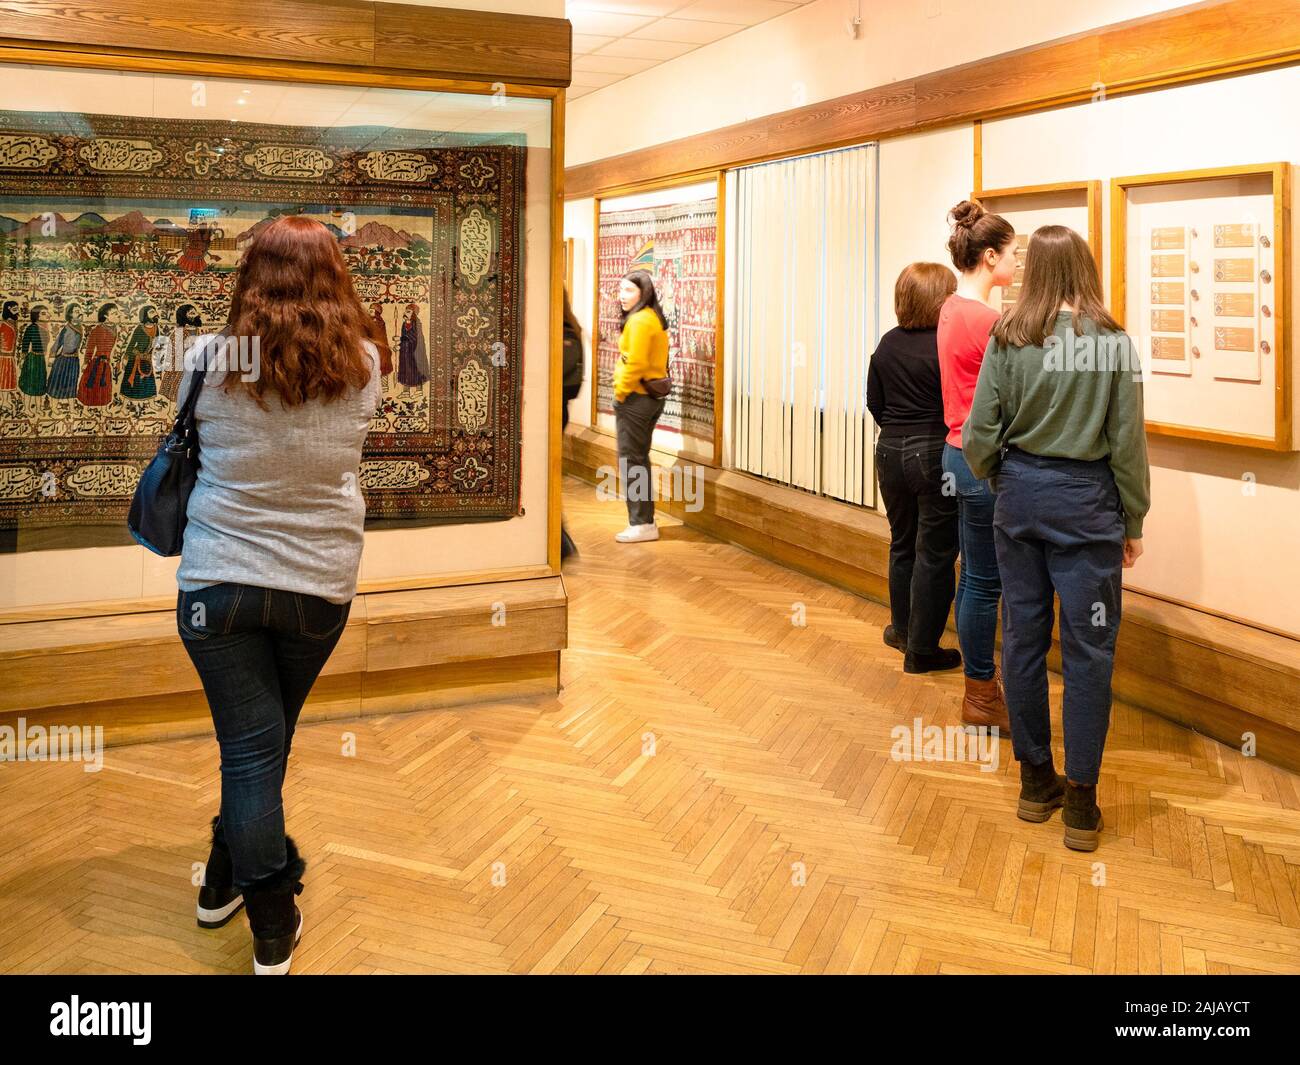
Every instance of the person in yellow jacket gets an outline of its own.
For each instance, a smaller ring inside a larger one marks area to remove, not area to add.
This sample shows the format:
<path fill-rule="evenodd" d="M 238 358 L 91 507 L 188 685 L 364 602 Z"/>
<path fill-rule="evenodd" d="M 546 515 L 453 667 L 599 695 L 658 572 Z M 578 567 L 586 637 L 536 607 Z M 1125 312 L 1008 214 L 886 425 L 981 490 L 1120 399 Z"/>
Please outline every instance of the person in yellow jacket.
<path fill-rule="evenodd" d="M 650 472 L 649 453 L 655 426 L 664 409 L 666 398 L 654 398 L 644 382 L 668 378 L 669 344 L 666 319 L 650 276 L 645 270 L 633 270 L 620 283 L 618 296 L 622 312 L 622 329 L 614 375 L 614 408 L 620 471 L 629 515 L 629 526 L 614 537 L 621 543 L 653 541 L 660 537 L 654 519 L 654 502 Z"/>

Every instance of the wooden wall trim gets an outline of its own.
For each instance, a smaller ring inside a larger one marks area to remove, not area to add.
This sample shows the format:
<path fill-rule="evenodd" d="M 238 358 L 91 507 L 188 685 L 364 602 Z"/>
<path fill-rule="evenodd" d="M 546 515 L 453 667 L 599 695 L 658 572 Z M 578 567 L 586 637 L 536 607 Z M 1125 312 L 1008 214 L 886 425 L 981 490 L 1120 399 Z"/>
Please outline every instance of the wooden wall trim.
<path fill-rule="evenodd" d="M 557 652 L 567 647 L 567 595 L 559 575 L 527 580 L 358 595 L 341 638 L 323 671 L 324 676 L 364 674 L 477 660 Z M 40 621 L 0 626 L 0 674 L 6 678 L 0 689 L 0 715 L 77 703 L 94 703 L 108 695 L 115 700 L 128 701 L 199 690 L 199 680 L 177 634 L 174 605 L 173 609 L 105 618 Z M 119 665 L 128 648 L 143 654 L 138 668 L 123 672 Z M 109 692 L 105 677 L 114 678 Z"/>
<path fill-rule="evenodd" d="M 364 69 L 385 74 L 407 71 L 447 78 L 567 87 L 571 79 L 571 24 L 563 19 L 357 0 L 273 0 L 259 5 L 243 0 L 115 0 L 0 0 L 0 40 L 132 53 L 178 53 L 194 57 L 294 61 Z"/>
<path fill-rule="evenodd" d="M 1300 62 L 1300 24 L 1296 0 L 1210 0 L 893 83 L 568 168 L 565 195 L 571 199 L 590 197 L 633 180 L 692 176 L 699 173 L 973 121 L 1049 108 L 1105 95 L 1114 95 Z"/>
<path fill-rule="evenodd" d="M 384 63 L 412 69 L 424 69 L 434 56 L 438 69 L 456 76 L 490 79 L 502 78 L 567 87 L 571 80 L 571 24 L 565 19 L 469 10 L 434 8 L 407 4 L 375 3 L 375 64 Z"/>

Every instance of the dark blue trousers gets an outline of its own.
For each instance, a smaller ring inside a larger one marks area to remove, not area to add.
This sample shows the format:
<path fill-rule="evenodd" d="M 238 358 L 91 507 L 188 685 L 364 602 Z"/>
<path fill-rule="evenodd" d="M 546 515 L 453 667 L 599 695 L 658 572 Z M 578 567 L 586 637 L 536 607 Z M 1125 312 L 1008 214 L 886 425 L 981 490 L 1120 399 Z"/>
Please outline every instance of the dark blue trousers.
<path fill-rule="evenodd" d="M 1002 673 L 1016 759 L 1040 766 L 1052 758 L 1046 658 L 1051 645 L 1054 617 L 1054 593 L 1060 601 L 1060 639 L 1064 687 L 1063 712 L 1066 775 L 1076 783 L 1090 785 L 1097 782 L 1110 716 L 1114 646 L 1120 623 L 1124 520 L 1116 486 L 1108 462 L 1049 458 L 1010 449 L 996 478 L 995 541 L 1002 586 Z"/>

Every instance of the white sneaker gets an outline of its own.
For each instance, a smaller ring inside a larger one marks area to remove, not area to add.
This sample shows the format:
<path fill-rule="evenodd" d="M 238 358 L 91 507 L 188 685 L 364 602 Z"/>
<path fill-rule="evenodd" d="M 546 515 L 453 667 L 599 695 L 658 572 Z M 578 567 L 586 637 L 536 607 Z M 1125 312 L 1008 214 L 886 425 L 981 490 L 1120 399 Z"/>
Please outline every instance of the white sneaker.
<path fill-rule="evenodd" d="M 622 543 L 649 542 L 659 540 L 659 534 L 657 525 L 653 523 L 638 525 L 630 525 L 615 536 L 616 541 Z"/>

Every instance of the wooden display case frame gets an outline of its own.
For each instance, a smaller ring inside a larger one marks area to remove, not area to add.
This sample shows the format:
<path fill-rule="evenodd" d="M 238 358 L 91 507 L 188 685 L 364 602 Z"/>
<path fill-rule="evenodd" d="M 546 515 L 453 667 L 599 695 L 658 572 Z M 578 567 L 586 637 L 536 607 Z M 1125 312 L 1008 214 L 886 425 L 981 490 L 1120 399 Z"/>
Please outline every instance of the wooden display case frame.
<path fill-rule="evenodd" d="M 546 563 L 449 574 L 437 573 L 361 581 L 357 594 L 515 580 L 529 580 L 560 575 L 562 444 L 561 416 L 562 336 L 565 254 L 563 237 L 565 89 L 561 86 L 498 80 L 471 80 L 411 72 L 394 73 L 367 67 L 197 53 L 140 53 L 85 43 L 33 43 L 0 37 L 0 64 L 71 68 L 318 85 L 340 85 L 482 95 L 502 95 L 550 100 L 550 317 Z M 157 610 L 165 605 L 157 595 L 130 599 L 93 601 L 0 609 L 0 623 L 136 614 Z"/>
<path fill-rule="evenodd" d="M 1174 423 L 1146 421 L 1147 433 L 1282 452 L 1294 451 L 1292 426 L 1292 346 L 1290 334 L 1291 265 L 1290 256 L 1291 201 L 1290 163 L 1281 162 L 1187 170 L 1111 178 L 1111 312 L 1121 325 L 1126 325 L 1127 301 L 1127 195 L 1129 189 L 1239 177 L 1268 177 L 1271 181 L 1273 208 L 1272 246 L 1275 271 L 1274 332 L 1276 343 L 1273 380 L 1274 422 L 1271 436 L 1206 429 Z"/>
<path fill-rule="evenodd" d="M 1102 182 L 1098 179 L 1073 182 L 1063 182 L 990 189 L 978 188 L 972 191 L 971 198 L 988 207 L 986 200 L 1005 200 L 1026 199 L 1037 196 L 1074 193 L 1081 196 L 1087 211 L 1087 232 L 1085 236 L 1097 264 L 1099 276 L 1103 273 L 1103 261 Z M 981 161 L 977 149 L 976 171 L 981 169 Z M 990 212 L 997 213 L 993 208 L 989 207 Z"/>
<path fill-rule="evenodd" d="M 599 424 L 598 397 L 598 353 L 600 304 L 599 229 L 603 201 L 642 193 L 694 186 L 711 180 L 715 183 L 717 206 L 715 356 L 713 452 L 710 466 L 721 469 L 723 445 L 722 424 L 725 398 L 724 343 L 725 338 L 726 188 L 726 171 L 719 169 L 693 175 L 688 178 L 676 177 L 627 185 L 604 191 L 593 198 L 593 219 L 591 259 L 592 269 L 592 316 L 590 400 L 590 426 L 592 430 L 607 435 L 613 435 Z M 684 438 L 696 440 L 701 438 L 681 434 Z M 695 458 L 688 453 L 682 458 Z"/>

